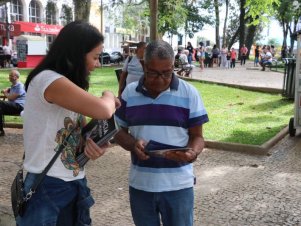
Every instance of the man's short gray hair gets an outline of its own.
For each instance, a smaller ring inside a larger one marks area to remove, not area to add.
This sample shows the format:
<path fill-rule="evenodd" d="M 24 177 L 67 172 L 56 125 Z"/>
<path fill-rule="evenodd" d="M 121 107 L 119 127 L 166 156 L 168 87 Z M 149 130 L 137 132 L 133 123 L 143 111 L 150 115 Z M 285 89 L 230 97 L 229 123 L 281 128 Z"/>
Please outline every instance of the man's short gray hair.
<path fill-rule="evenodd" d="M 13 74 L 19 78 L 20 76 L 20 74 L 18 70 L 12 69 L 14 70 L 11 70 L 12 75 Z"/>
<path fill-rule="evenodd" d="M 152 59 L 156 58 L 157 59 L 168 59 L 172 60 L 173 63 L 174 61 L 174 52 L 172 48 L 167 42 L 161 40 L 157 40 L 149 43 L 146 48 L 144 56 L 144 61 L 146 64 L 149 63 Z"/>

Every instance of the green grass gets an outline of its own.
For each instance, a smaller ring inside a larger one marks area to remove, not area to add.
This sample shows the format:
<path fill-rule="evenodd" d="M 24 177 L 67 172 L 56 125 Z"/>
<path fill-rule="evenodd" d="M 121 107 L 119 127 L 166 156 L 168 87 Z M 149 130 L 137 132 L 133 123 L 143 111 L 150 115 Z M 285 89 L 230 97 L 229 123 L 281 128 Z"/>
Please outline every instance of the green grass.
<path fill-rule="evenodd" d="M 198 82 L 190 82 L 197 88 L 201 94 L 211 122 L 206 123 L 203 129 L 205 139 L 227 142 L 260 145 L 267 141 L 288 124 L 289 118 L 293 116 L 293 102 L 285 99 L 280 95 L 249 91 L 217 85 Z M 114 70 L 116 68 L 105 67 L 96 70 L 91 74 L 90 81 L 90 92 L 95 95 L 100 96 L 103 90 L 112 90 L 116 95 L 118 90 L 118 85 Z M 0 87 L 1 89 L 9 85 L 8 78 L 8 71 L 0 70 Z M 20 122 L 20 117 L 6 117 L 6 122 Z M 21 70 L 21 81 L 25 81 L 27 75 L 29 70 Z"/>

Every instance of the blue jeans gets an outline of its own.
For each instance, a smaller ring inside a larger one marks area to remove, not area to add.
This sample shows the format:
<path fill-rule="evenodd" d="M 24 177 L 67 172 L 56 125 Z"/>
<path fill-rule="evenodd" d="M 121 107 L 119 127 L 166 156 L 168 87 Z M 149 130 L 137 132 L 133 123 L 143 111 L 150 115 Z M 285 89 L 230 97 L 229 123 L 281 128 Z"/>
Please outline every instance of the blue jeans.
<path fill-rule="evenodd" d="M 162 220 L 163 226 L 193 226 L 193 210 L 194 196 L 193 187 L 189 188 L 175 191 L 163 192 L 147 192 L 130 187 L 129 190 L 131 210 L 133 219 L 136 226 L 160 226 L 160 215 Z"/>
<path fill-rule="evenodd" d="M 91 225 L 91 221 L 89 213 L 89 209 L 94 203 L 94 201 L 90 195 L 90 191 L 86 184 L 87 182 L 85 178 L 84 179 L 67 182 L 57 178 L 45 176 L 43 180 L 30 200 L 28 201 L 25 213 L 23 217 L 17 217 L 16 221 L 18 226 L 50 226 L 67 225 L 86 226 Z M 27 193 L 37 177 L 37 174 L 28 173 L 25 180 L 25 193 Z M 79 205 L 81 208 L 79 212 L 78 209 Z"/>

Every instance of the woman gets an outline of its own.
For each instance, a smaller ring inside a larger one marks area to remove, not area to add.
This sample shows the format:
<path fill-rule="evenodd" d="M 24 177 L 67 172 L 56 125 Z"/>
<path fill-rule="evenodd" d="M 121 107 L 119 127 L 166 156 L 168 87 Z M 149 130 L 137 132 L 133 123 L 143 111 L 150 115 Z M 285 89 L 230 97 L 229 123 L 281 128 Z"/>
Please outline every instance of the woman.
<path fill-rule="evenodd" d="M 205 69 L 204 68 L 205 52 L 205 50 L 203 42 L 200 42 L 199 45 L 198 51 L 199 63 L 201 70 Z"/>
<path fill-rule="evenodd" d="M 219 64 L 218 59 L 220 54 L 220 50 L 217 48 L 217 45 L 214 45 L 212 51 L 212 67 L 214 67 L 214 64 L 217 64 L 218 67 Z"/>
<path fill-rule="evenodd" d="M 75 21 L 65 26 L 58 35 L 45 58 L 29 75 L 25 84 L 27 94 L 24 111 L 24 144 L 25 152 L 24 167 L 27 172 L 25 183 L 25 193 L 26 195 L 37 177 L 44 169 L 64 141 L 69 138 L 64 144 L 62 153 L 57 159 L 27 204 L 27 208 L 23 217 L 17 217 L 18 226 L 59 225 L 91 225 L 91 220 L 89 214 L 89 208 L 93 205 L 94 201 L 87 186 L 84 169 L 80 167 L 75 159 L 84 142 L 84 152 L 87 157 L 94 160 L 103 155 L 108 145 L 99 147 L 90 139 L 83 141 L 81 137 L 81 130 L 85 123 L 84 115 L 92 118 L 107 119 L 111 117 L 120 103 L 116 97 L 109 91 L 104 91 L 100 98 L 92 95 L 87 92 L 89 85 L 88 81 L 90 72 L 99 66 L 99 55 L 103 48 L 104 37 L 96 28 L 85 22 Z"/>
<path fill-rule="evenodd" d="M 224 46 L 226 45 L 222 46 L 222 48 L 220 52 L 221 62 L 221 67 L 226 68 L 227 66 L 227 56 L 228 50 L 226 46 Z"/>
<path fill-rule="evenodd" d="M 192 62 L 193 59 L 192 58 L 194 49 L 191 43 L 192 42 L 188 42 L 187 44 L 187 48 L 186 48 L 189 52 L 188 58 L 188 62 L 191 66 Z"/>

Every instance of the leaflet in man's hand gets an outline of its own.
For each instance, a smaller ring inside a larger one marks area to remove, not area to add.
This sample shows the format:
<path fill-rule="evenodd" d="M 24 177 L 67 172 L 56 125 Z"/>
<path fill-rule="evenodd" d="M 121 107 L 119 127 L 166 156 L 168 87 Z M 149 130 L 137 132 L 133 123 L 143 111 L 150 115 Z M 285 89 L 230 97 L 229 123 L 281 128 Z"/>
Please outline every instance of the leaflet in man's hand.
<path fill-rule="evenodd" d="M 153 156 L 165 157 L 163 156 L 167 153 L 165 152 L 176 151 L 181 151 L 185 152 L 193 149 L 186 147 L 182 147 L 170 145 L 158 142 L 151 140 L 147 143 L 147 144 L 144 149 L 147 154 Z"/>
<path fill-rule="evenodd" d="M 95 143 L 99 146 L 103 145 L 109 141 L 118 131 L 114 118 L 114 116 L 113 115 L 110 119 L 106 120 L 91 119 L 89 123 L 83 128 L 81 134 L 85 144 L 85 140 L 88 138 L 92 139 Z M 89 159 L 84 153 L 84 145 L 81 151 L 81 154 L 78 155 L 76 159 L 81 168 L 82 167 L 87 163 Z"/>

